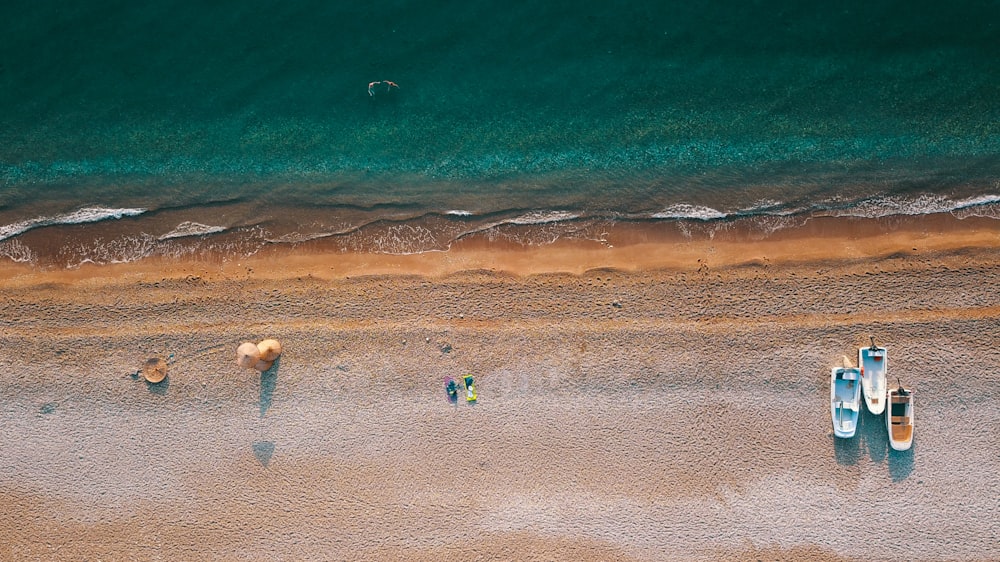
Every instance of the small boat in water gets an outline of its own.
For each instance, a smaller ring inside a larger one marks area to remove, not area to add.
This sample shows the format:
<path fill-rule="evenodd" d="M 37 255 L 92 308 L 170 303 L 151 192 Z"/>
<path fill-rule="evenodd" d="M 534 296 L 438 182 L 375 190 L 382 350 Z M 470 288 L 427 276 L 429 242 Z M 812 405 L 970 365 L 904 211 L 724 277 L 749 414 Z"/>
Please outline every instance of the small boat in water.
<path fill-rule="evenodd" d="M 894 450 L 901 451 L 908 450 L 912 445 L 914 422 L 913 399 L 913 393 L 899 384 L 898 388 L 889 390 L 888 395 L 889 406 L 886 412 L 886 421 L 890 445 Z"/>
<path fill-rule="evenodd" d="M 873 415 L 880 415 L 885 411 L 887 354 L 886 348 L 877 346 L 871 336 L 871 346 L 859 348 L 858 357 L 858 363 L 862 380 L 862 387 L 867 408 Z"/>
<path fill-rule="evenodd" d="M 836 367 L 831 369 L 831 412 L 835 436 L 839 438 L 849 438 L 854 436 L 857 429 L 860 408 L 861 396 L 860 369 L 845 367 Z"/>

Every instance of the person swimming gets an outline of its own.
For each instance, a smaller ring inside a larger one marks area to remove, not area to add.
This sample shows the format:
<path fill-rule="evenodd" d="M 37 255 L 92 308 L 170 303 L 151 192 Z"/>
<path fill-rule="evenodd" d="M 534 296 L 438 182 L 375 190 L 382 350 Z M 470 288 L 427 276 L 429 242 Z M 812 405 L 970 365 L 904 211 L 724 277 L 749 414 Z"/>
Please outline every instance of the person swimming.
<path fill-rule="evenodd" d="M 392 81 L 386 80 L 379 81 L 369 82 L 368 89 L 369 96 L 374 97 L 378 93 L 382 93 L 389 94 L 393 88 L 400 89 L 399 85 Z M 381 88 L 384 84 L 385 89 L 382 92 Z"/>

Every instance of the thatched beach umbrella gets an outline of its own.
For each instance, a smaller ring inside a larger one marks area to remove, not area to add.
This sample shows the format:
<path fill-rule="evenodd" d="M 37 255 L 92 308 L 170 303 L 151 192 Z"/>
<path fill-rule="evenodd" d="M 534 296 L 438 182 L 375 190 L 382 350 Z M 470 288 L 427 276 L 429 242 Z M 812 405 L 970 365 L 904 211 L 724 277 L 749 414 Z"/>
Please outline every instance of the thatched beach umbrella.
<path fill-rule="evenodd" d="M 141 371 L 145 380 L 151 383 L 158 383 L 164 380 L 167 374 L 167 365 L 166 361 L 158 357 L 154 357 L 146 360 Z"/>
<path fill-rule="evenodd" d="M 260 355 L 260 360 L 268 362 L 274 362 L 281 353 L 281 345 L 277 340 L 271 339 L 266 339 L 257 344 Z"/>
<path fill-rule="evenodd" d="M 237 365 L 242 368 L 254 368 L 260 358 L 260 352 L 256 344 L 249 342 L 245 342 L 240 345 L 237 350 Z"/>
<path fill-rule="evenodd" d="M 263 373 L 271 368 L 275 361 L 266 361 L 262 359 L 257 361 L 257 362 L 253 367 L 254 369 Z"/>

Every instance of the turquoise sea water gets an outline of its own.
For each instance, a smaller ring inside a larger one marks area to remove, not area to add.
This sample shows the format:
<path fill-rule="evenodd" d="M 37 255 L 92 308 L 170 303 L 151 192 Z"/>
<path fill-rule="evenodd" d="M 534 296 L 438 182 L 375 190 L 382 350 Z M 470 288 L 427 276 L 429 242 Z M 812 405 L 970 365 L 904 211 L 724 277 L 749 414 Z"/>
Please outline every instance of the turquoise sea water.
<path fill-rule="evenodd" d="M 546 241 L 560 225 L 595 216 L 603 220 L 721 220 L 826 213 L 872 216 L 950 212 L 1000 216 L 1000 3 L 995 1 L 798 3 L 777 1 L 693 3 L 546 2 L 542 7 L 512 6 L 505 2 L 220 2 L 175 1 L 148 3 L 103 0 L 86 2 L 5 2 L 0 9 L 0 253 L 18 260 L 54 251 L 46 235 L 74 225 L 72 236 L 102 240 L 80 245 L 77 258 L 116 262 L 155 252 L 166 241 L 227 235 L 280 243 L 350 233 L 379 221 L 402 225 L 390 243 L 352 243 L 344 249 L 411 252 L 440 247 L 455 237 L 504 223 L 546 224 Z M 104 259 L 97 255 L 100 245 L 135 246 Z M 400 85 L 388 91 L 368 84 L 384 79 Z"/>

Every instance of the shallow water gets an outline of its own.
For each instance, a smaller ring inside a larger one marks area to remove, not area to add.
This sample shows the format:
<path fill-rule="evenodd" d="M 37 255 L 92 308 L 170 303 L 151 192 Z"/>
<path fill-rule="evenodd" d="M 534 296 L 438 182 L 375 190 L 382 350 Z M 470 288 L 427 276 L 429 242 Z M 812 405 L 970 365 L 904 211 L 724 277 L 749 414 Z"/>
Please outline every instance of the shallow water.
<path fill-rule="evenodd" d="M 723 219 L 746 215 L 779 216 L 818 212 L 870 216 L 953 211 L 996 216 L 1000 187 L 1000 94 L 996 62 L 1000 51 L 990 24 L 1000 16 L 996 3 L 863 2 L 804 8 L 777 2 L 609 6 L 602 3 L 559 2 L 528 8 L 497 2 L 369 2 L 359 6 L 317 2 L 200 4 L 179 0 L 147 6 L 105 1 L 70 7 L 55 2 L 7 3 L 0 12 L 0 241 L 64 223 L 113 220 L 126 233 L 134 209 L 150 224 L 141 232 L 154 241 L 258 227 L 274 241 L 323 236 L 369 222 L 461 214 L 548 225 L 538 237 L 551 237 L 554 212 L 606 218 Z M 412 226 L 395 234 L 402 242 L 381 245 L 388 252 L 422 251 L 453 235 Z M 368 83 L 390 79 L 400 86 L 369 96 Z"/>

